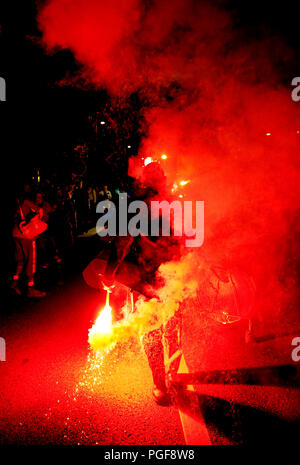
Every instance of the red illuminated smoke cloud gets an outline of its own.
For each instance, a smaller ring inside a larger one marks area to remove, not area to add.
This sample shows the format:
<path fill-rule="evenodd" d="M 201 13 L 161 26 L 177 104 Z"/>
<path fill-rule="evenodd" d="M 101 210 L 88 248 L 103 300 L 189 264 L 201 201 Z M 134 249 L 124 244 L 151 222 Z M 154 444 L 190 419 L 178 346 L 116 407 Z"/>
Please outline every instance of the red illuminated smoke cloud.
<path fill-rule="evenodd" d="M 118 96 L 137 89 L 159 88 L 174 81 L 185 81 L 185 85 L 194 85 L 204 72 L 206 74 L 226 37 L 226 30 L 230 24 L 228 15 L 208 5 L 202 6 L 198 2 L 171 0 L 150 1 L 132 0 L 50 0 L 39 10 L 38 19 L 39 26 L 43 33 L 43 42 L 49 51 L 57 49 L 70 49 L 79 63 L 83 65 L 82 72 L 86 79 L 107 88 L 110 92 Z"/>
<path fill-rule="evenodd" d="M 270 309 L 286 302 L 285 288 L 289 296 L 294 294 L 295 276 L 291 272 L 290 259 L 296 255 L 294 228 L 300 195 L 299 159 L 300 151 L 299 134 L 300 124 L 299 105 L 292 101 L 289 90 L 281 86 L 275 64 L 277 60 L 283 61 L 290 55 L 283 44 L 273 37 L 258 41 L 244 37 L 242 32 L 235 29 L 229 14 L 219 4 L 186 0 L 139 1 L 135 0 L 49 0 L 39 11 L 38 22 L 43 34 L 42 39 L 49 52 L 61 49 L 70 49 L 81 66 L 81 77 L 97 86 L 106 88 L 112 96 L 126 98 L 132 91 L 139 91 L 148 103 L 144 114 L 147 125 L 147 135 L 142 142 L 141 153 L 156 156 L 167 152 L 166 173 L 170 183 L 182 179 L 192 179 L 186 190 L 191 198 L 205 201 L 205 243 L 199 252 L 237 264 L 250 271 L 266 298 Z M 288 282 L 283 279 L 288 274 Z"/>

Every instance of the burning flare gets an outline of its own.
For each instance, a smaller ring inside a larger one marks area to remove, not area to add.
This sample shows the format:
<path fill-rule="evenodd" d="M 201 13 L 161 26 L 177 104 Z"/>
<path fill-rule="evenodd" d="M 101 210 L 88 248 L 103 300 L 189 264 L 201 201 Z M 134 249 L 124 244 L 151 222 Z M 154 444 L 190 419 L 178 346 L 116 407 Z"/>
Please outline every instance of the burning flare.
<path fill-rule="evenodd" d="M 109 291 L 107 291 L 106 299 L 106 303 L 104 307 L 101 311 L 94 324 L 89 330 L 89 342 L 91 346 L 94 346 L 96 341 L 103 338 L 104 340 L 108 341 L 112 334 L 112 309 L 109 303 Z"/>
<path fill-rule="evenodd" d="M 105 334 L 111 333 L 112 323 L 112 310 L 110 306 L 109 305 L 105 305 L 104 309 L 102 310 L 97 318 L 95 323 L 91 329 L 90 334 L 94 333 Z"/>
<path fill-rule="evenodd" d="M 146 157 L 144 161 L 144 166 L 146 166 L 153 162 L 152 157 Z"/>
<path fill-rule="evenodd" d="M 184 180 L 180 181 L 180 186 L 184 186 L 190 182 L 190 180 Z"/>
<path fill-rule="evenodd" d="M 198 282 L 196 275 L 201 267 L 201 263 L 200 259 L 195 260 L 194 254 L 190 253 L 185 255 L 178 261 L 170 262 L 160 265 L 159 270 L 159 275 L 168 285 L 162 287 L 157 290 L 158 297 L 154 297 L 150 299 L 140 295 L 134 306 L 136 311 L 127 313 L 122 309 L 125 318 L 112 324 L 110 319 L 110 325 L 103 324 L 101 319 L 98 327 L 98 321 L 104 312 L 104 321 L 106 321 L 107 315 L 111 316 L 111 311 L 105 309 L 109 303 L 107 299 L 106 305 L 97 319 L 94 325 L 89 331 L 89 342 L 91 349 L 97 352 L 102 352 L 106 350 L 110 350 L 116 343 L 126 341 L 132 337 L 140 337 L 152 330 L 160 328 L 162 324 L 175 314 L 181 304 L 187 297 L 195 298 Z"/>

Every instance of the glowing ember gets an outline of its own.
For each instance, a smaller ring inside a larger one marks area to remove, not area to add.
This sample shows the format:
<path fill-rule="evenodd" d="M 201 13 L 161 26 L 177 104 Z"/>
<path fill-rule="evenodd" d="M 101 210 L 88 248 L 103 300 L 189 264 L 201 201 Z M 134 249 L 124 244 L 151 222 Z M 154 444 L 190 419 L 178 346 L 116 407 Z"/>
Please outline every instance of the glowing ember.
<path fill-rule="evenodd" d="M 144 161 L 144 166 L 146 166 L 151 163 L 152 163 L 153 159 L 152 161 L 152 157 L 146 157 Z"/>
<path fill-rule="evenodd" d="M 181 181 L 180 182 L 180 186 L 183 186 L 189 183 L 191 181 L 189 180 L 183 180 Z"/>

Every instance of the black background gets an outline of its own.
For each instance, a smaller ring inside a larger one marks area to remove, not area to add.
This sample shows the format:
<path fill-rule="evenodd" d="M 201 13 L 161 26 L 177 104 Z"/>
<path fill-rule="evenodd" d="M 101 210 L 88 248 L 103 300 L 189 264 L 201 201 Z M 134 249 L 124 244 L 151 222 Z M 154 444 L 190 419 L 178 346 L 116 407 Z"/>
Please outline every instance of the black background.
<path fill-rule="evenodd" d="M 6 141 L 6 148 L 2 147 L 1 154 L 5 176 L 11 185 L 30 180 L 33 168 L 42 167 L 55 168 L 62 160 L 62 153 L 70 151 L 77 143 L 82 141 L 89 129 L 87 116 L 92 112 L 101 111 L 107 102 L 106 91 L 85 90 L 73 87 L 59 87 L 55 84 L 68 73 L 74 73 L 78 67 L 70 51 L 61 51 L 52 55 L 47 55 L 35 39 L 41 37 L 36 22 L 36 2 L 32 0 L 7 3 L 10 7 L 9 21 L 3 21 L 4 16 L 2 10 L 0 76 L 5 77 L 7 88 L 7 102 L 0 102 L 1 113 L 4 120 L 1 125 L 1 134 L 2 145 Z M 290 84 L 292 78 L 300 75 L 300 47 L 299 32 L 300 2 L 296 0 L 280 2 L 261 0 L 226 0 L 225 7 L 233 12 L 236 24 L 242 28 L 246 36 L 259 37 L 262 31 L 278 34 L 297 52 L 295 59 L 284 72 L 286 85 Z M 138 144 L 136 139 L 136 150 Z"/>

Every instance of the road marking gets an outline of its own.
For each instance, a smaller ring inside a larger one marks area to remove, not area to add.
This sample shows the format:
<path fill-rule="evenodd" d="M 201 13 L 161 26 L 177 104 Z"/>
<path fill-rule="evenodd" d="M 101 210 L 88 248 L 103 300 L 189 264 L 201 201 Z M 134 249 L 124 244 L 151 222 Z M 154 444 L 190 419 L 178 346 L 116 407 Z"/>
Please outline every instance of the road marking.
<path fill-rule="evenodd" d="M 199 412 L 198 416 L 198 420 L 193 419 L 179 408 L 179 413 L 182 425 L 185 441 L 187 445 L 212 445 L 209 435 L 203 416 Z M 188 369 L 183 356 L 182 355 L 178 372 L 181 373 L 189 373 Z M 194 392 L 194 387 L 191 385 L 186 388 Z"/>

